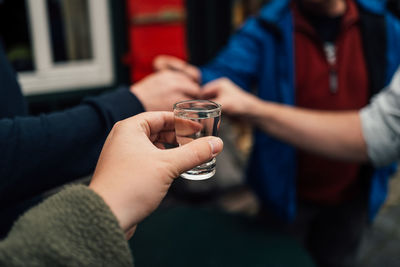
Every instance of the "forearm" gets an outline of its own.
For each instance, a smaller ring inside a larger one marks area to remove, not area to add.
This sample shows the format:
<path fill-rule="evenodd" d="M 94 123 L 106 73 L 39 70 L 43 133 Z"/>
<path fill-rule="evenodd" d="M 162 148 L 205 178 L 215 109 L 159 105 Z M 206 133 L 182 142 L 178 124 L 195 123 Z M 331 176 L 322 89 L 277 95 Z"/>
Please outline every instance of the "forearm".
<path fill-rule="evenodd" d="M 275 104 L 257 99 L 252 104 L 248 106 L 249 116 L 255 125 L 267 133 L 277 138 L 287 142 L 299 148 L 320 154 L 326 156 L 339 159 L 364 162 L 368 160 L 366 145 L 362 134 L 360 118 L 356 111 L 342 112 L 314 111 Z"/>
<path fill-rule="evenodd" d="M 109 130 L 99 117 L 98 112 L 89 106 L 82 105 L 67 111 L 49 114 L 38 117 L 23 117 L 10 120 L 0 120 L 0 149 L 2 153 L 0 160 L 0 207 L 11 206 L 16 202 L 24 200 L 51 188 L 56 187 L 90 173 L 94 168 L 103 143 Z M 58 176 L 54 177 L 55 172 Z"/>
<path fill-rule="evenodd" d="M 58 266 L 62 265 L 77 266 L 129 266 L 133 265 L 131 254 L 123 232 L 117 220 L 109 208 L 99 196 L 85 186 L 74 186 L 60 192 L 26 213 L 17 221 L 6 239 L 0 242 L 0 266 Z"/>

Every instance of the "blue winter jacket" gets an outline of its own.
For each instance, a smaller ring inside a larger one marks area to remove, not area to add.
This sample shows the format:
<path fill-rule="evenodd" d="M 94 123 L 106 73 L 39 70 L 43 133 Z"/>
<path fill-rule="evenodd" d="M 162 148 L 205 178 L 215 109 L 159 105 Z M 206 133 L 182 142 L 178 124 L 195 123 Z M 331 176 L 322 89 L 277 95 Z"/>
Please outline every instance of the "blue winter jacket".
<path fill-rule="evenodd" d="M 203 84 L 220 77 L 227 77 L 246 90 L 250 90 L 256 84 L 258 89 L 258 96 L 262 99 L 295 106 L 294 33 L 293 15 L 290 6 L 290 0 L 273 0 L 263 8 L 258 16 L 248 19 L 236 35 L 232 37 L 229 43 L 211 63 L 201 68 Z M 296 210 L 296 162 L 295 149 L 291 146 L 276 139 L 260 131 L 255 131 L 255 142 L 248 168 L 248 180 L 258 195 L 261 201 L 283 219 L 290 220 L 294 218 Z M 371 77 L 371 96 L 389 83 L 397 67 L 400 63 L 400 25 L 399 20 L 386 10 L 386 1 L 376 0 L 356 0 L 359 7 L 362 35 L 368 42 L 363 42 L 369 73 Z M 377 170 L 371 173 L 369 209 L 371 220 L 386 198 L 388 181 L 389 177 L 395 169 L 394 165 L 389 167 Z"/>

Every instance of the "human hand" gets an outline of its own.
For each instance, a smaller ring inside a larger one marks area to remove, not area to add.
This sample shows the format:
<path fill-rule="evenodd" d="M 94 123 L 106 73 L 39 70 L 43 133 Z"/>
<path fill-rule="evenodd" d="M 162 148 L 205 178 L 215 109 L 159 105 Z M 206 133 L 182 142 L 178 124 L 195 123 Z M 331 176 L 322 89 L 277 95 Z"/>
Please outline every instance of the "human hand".
<path fill-rule="evenodd" d="M 130 90 L 142 103 L 146 111 L 171 111 L 175 103 L 180 101 L 193 99 L 198 97 L 200 93 L 200 89 L 199 85 L 182 73 L 169 70 L 162 71 L 152 74 L 135 84 L 131 86 Z"/>
<path fill-rule="evenodd" d="M 90 183 L 89 187 L 101 196 L 111 209 L 119 221 L 120 225 L 127 235 L 131 235 L 137 224 L 155 210 L 166 194 L 173 180 L 182 173 L 215 157 L 223 148 L 222 140 L 216 137 L 206 137 L 198 139 L 178 148 L 163 150 L 163 143 L 175 143 L 174 122 L 174 116 L 172 112 L 147 112 L 117 123 L 111 131 L 104 145 L 93 177 Z"/>
<path fill-rule="evenodd" d="M 213 101 L 222 105 L 223 113 L 228 115 L 235 116 L 246 116 L 253 105 L 259 101 L 258 98 L 251 94 L 246 92 L 231 81 L 226 78 L 220 78 L 209 83 L 204 86 L 202 91 L 201 98 L 204 99 L 209 99 Z"/>
<path fill-rule="evenodd" d="M 173 70 L 178 71 L 183 73 L 189 77 L 194 81 L 198 83 L 200 83 L 201 79 L 201 73 L 200 71 L 196 66 L 189 64 L 185 61 L 179 58 L 173 56 L 165 55 L 158 55 L 153 61 L 153 67 L 156 71 L 165 70 Z"/>

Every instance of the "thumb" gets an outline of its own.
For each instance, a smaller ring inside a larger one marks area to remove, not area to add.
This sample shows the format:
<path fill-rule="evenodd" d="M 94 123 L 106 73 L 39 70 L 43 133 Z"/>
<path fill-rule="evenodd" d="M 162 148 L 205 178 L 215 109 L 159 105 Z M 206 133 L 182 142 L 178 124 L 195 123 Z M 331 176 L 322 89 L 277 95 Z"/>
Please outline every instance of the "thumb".
<path fill-rule="evenodd" d="M 219 138 L 210 136 L 197 139 L 191 142 L 180 147 L 169 150 L 170 153 L 174 153 L 169 157 L 180 160 L 176 162 L 175 168 L 176 167 L 178 172 L 182 173 L 206 162 L 210 160 L 222 151 L 223 147 L 223 141 Z"/>

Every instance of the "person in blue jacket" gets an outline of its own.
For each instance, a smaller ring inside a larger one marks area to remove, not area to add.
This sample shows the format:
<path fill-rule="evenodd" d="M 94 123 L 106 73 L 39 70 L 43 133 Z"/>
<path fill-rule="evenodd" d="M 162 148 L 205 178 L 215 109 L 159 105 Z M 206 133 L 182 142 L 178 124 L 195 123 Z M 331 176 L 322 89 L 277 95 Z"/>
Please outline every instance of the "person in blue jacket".
<path fill-rule="evenodd" d="M 170 71 L 153 74 L 129 88 L 123 88 L 95 97 L 85 99 L 80 105 L 60 112 L 56 112 L 34 116 L 28 114 L 27 106 L 14 72 L 7 60 L 4 52 L 0 44 L 0 216 L 0 235 L 4 235 L 18 215 L 26 208 L 23 202 L 46 191 L 90 174 L 94 168 L 103 144 L 108 133 L 116 122 L 145 111 L 170 111 L 175 101 L 195 98 L 200 91 L 199 86 L 184 75 L 180 73 Z"/>
<path fill-rule="evenodd" d="M 247 91 L 255 91 L 260 99 L 306 108 L 326 110 L 350 110 L 359 109 L 366 105 L 370 98 L 389 83 L 400 62 L 400 21 L 386 9 L 386 1 L 370 0 L 333 0 L 329 1 L 315 0 L 272 0 L 262 8 L 258 15 L 248 19 L 214 60 L 208 65 L 197 68 L 171 57 L 161 56 L 154 62 L 156 69 L 171 68 L 180 70 L 203 84 L 225 77 Z M 367 219 L 372 220 L 386 198 L 389 177 L 395 169 L 394 164 L 377 170 L 370 165 L 348 165 L 342 162 L 327 161 L 323 158 L 298 150 L 256 128 L 254 146 L 249 162 L 247 177 L 268 213 L 288 223 L 287 228 L 304 243 L 320 266 L 353 266 Z"/>

